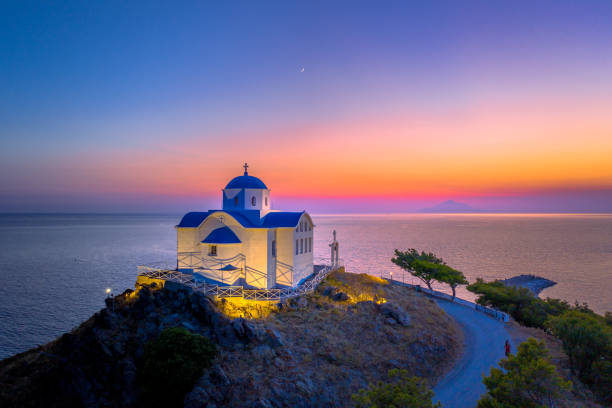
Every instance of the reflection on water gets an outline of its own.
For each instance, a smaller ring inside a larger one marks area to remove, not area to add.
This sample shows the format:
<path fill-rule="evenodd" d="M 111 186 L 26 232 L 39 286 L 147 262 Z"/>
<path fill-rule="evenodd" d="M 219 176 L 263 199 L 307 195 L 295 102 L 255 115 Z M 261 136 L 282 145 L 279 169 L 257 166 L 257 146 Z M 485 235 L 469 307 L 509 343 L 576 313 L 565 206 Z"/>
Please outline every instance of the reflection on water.
<path fill-rule="evenodd" d="M 386 276 L 393 272 L 395 280 L 405 278 L 398 268 L 390 262 L 394 248 L 402 249 L 413 248 L 430 251 L 442 256 L 447 263 L 463 272 L 470 282 L 480 276 L 486 280 L 511 277 L 520 274 L 535 274 L 556 281 L 557 285 L 543 291 L 541 296 L 558 297 L 572 302 L 576 300 L 589 303 L 597 312 L 612 310 L 611 282 L 612 268 L 612 215 L 479 215 L 408 214 L 404 215 L 315 216 L 317 243 L 315 254 L 321 255 L 327 252 L 325 237 L 331 237 L 331 231 L 336 228 L 341 246 L 341 255 L 351 272 L 363 272 Z M 473 300 L 472 294 L 461 288 L 457 291 L 459 296 Z"/>

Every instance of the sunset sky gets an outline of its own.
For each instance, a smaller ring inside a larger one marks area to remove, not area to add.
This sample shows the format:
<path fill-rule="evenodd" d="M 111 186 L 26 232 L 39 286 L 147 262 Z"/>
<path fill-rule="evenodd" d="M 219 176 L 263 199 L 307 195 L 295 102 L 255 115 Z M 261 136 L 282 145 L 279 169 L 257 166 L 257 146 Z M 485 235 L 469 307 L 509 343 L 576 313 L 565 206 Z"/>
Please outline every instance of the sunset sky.
<path fill-rule="evenodd" d="M 612 212 L 612 1 L 564 1 L 298 2 L 174 2 L 39 2 L 13 1 L 0 4 L 0 212 L 179 212 L 220 207 L 220 189 L 249 162 L 250 174 L 261 178 L 271 188 L 274 208 L 307 209 L 313 213 L 414 211 L 450 199 L 493 211 L 546 212 Z"/>

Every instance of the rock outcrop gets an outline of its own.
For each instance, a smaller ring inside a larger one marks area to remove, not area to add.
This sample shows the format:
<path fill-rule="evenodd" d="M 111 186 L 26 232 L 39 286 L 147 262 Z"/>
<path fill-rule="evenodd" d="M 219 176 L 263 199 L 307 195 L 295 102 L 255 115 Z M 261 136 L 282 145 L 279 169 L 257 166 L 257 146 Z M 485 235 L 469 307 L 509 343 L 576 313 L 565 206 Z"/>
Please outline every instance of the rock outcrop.
<path fill-rule="evenodd" d="M 52 342 L 0 362 L 0 406 L 41 407 L 140 407 L 143 397 L 139 382 L 139 372 L 146 343 L 157 338 L 164 328 L 181 326 L 192 332 L 205 336 L 216 344 L 219 352 L 211 368 L 206 369 L 184 400 L 185 407 L 271 407 L 350 406 L 351 394 L 386 375 L 390 368 L 403 368 L 428 379 L 432 384 L 453 360 L 461 342 L 459 331 L 447 316 L 425 298 L 408 289 L 368 281 L 359 289 L 370 288 L 376 293 L 372 300 L 357 300 L 348 285 L 339 288 L 326 282 L 317 293 L 284 302 L 269 317 L 257 319 L 230 318 L 223 314 L 215 300 L 176 285 L 167 285 L 164 289 L 153 285 L 127 291 L 115 298 L 114 311 L 111 303 L 76 329 Z M 348 274 L 335 274 L 334 279 L 355 279 Z"/>
<path fill-rule="evenodd" d="M 556 285 L 556 282 L 548 279 L 532 275 L 523 274 L 510 278 L 502 280 L 500 281 L 507 286 L 521 287 L 526 288 L 534 294 L 532 295 L 538 296 L 541 291 L 549 287 Z"/>

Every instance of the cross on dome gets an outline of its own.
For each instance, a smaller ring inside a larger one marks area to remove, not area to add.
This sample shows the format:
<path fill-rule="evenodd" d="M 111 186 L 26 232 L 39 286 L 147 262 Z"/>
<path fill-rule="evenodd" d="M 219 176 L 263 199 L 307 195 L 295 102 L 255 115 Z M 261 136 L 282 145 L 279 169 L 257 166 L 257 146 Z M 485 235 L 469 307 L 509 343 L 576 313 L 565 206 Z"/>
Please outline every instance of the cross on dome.
<path fill-rule="evenodd" d="M 247 170 L 249 166 L 248 165 L 245 161 L 243 168 L 244 166 L 244 175 L 247 176 L 248 174 Z"/>

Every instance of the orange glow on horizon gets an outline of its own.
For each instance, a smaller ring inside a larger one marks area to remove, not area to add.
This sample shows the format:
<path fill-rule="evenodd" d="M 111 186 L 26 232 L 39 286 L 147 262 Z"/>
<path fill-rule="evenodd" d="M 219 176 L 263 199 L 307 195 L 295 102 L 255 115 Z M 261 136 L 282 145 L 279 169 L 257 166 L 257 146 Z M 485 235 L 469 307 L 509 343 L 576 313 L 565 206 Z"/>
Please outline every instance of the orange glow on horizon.
<path fill-rule="evenodd" d="M 428 197 L 493 195 L 556 189 L 596 189 L 612 187 L 612 121 L 608 115 L 612 110 L 612 101 L 599 102 L 597 106 L 539 102 L 531 105 L 477 107 L 467 111 L 434 115 L 411 114 L 348 120 L 331 123 L 220 135 L 217 139 L 179 138 L 173 145 L 151 145 L 148 149 L 112 151 L 102 156 L 83 155 L 58 164 L 73 190 L 82 191 L 128 192 L 136 194 L 156 194 L 190 196 L 217 194 L 232 177 L 240 174 L 243 161 L 251 163 L 250 173 L 262 179 L 276 196 L 347 197 Z"/>

